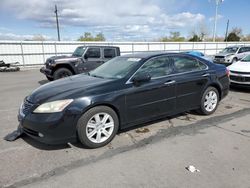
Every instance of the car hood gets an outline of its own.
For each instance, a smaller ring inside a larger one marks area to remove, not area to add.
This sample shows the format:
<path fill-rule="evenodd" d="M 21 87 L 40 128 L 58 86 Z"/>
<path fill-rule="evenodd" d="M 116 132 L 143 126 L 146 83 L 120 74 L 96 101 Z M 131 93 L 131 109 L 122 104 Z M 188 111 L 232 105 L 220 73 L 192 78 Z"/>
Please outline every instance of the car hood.
<path fill-rule="evenodd" d="M 67 99 L 73 99 L 77 98 L 82 97 L 89 94 L 91 92 L 98 92 L 95 94 L 99 94 L 98 91 L 98 87 L 99 89 L 103 86 L 113 81 L 113 80 L 97 78 L 81 74 L 82 75 L 78 75 L 65 78 L 45 84 L 45 85 L 41 86 L 32 92 L 30 96 L 27 97 L 27 100 L 33 103 L 38 104 L 42 104 L 42 103 L 51 101 Z"/>
<path fill-rule="evenodd" d="M 231 71 L 245 72 L 249 72 L 250 74 L 250 62 L 245 62 L 239 61 L 235 63 L 234 63 L 227 68 Z"/>
<path fill-rule="evenodd" d="M 234 53 L 219 53 L 214 56 L 225 56 L 223 57 L 230 55 L 234 55 Z"/>
<path fill-rule="evenodd" d="M 48 58 L 46 62 L 49 63 L 56 63 L 67 62 L 71 61 L 69 62 L 73 61 L 76 61 L 81 58 L 73 56 L 67 56 L 63 55 L 65 56 L 53 56 L 49 58 Z"/>

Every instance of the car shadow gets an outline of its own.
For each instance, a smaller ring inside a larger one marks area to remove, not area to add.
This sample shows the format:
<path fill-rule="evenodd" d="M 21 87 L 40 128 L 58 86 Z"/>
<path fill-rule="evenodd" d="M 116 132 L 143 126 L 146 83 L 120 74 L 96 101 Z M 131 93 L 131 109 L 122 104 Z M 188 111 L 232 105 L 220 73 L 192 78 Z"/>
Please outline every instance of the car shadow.
<path fill-rule="evenodd" d="M 118 135 L 119 134 L 133 130 L 140 128 L 149 126 L 149 125 L 158 123 L 169 120 L 173 119 L 186 114 L 191 114 L 191 112 L 185 112 L 183 113 L 177 114 L 177 115 L 161 117 L 161 118 L 154 120 L 144 123 L 140 124 L 130 127 L 123 129 L 118 131 Z"/>
<path fill-rule="evenodd" d="M 69 148 L 71 147 L 67 144 L 53 145 L 48 145 L 40 142 L 24 134 L 23 134 L 21 138 L 25 141 L 23 142 L 25 142 L 35 148 L 42 150 L 48 150 L 46 151 L 55 150 L 60 150 Z"/>
<path fill-rule="evenodd" d="M 230 89 L 230 90 L 236 92 L 240 92 L 249 93 L 250 91 L 250 87 L 249 86 L 247 87 L 234 85 L 236 86 L 232 85 L 234 86 L 232 86 L 231 84 Z"/>
<path fill-rule="evenodd" d="M 21 138 L 28 144 L 32 146 L 37 149 L 50 151 L 51 150 L 61 150 L 70 148 L 72 147 L 68 144 L 54 145 L 50 145 L 42 143 L 24 134 Z M 187 114 L 200 115 L 195 111 L 190 111 L 186 112 L 171 116 L 163 117 L 159 119 L 153 120 L 152 121 L 140 124 L 127 128 L 120 130 L 117 134 L 125 133 L 126 132 L 140 128 L 146 127 L 152 124 L 158 123 L 164 121 L 170 120 Z M 82 149 L 89 149 L 81 144 L 79 141 L 74 142 L 70 143 L 73 147 L 76 147 Z"/>
<path fill-rule="evenodd" d="M 37 82 L 41 85 L 43 85 L 50 82 L 47 80 L 42 80 Z"/>

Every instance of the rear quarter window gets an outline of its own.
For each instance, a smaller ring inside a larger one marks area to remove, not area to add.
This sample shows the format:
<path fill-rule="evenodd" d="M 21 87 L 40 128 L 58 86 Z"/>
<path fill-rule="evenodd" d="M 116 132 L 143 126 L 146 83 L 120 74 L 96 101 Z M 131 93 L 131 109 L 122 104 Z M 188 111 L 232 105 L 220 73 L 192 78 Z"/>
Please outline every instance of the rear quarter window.
<path fill-rule="evenodd" d="M 203 63 L 194 58 L 186 57 L 178 56 L 180 57 L 173 57 L 174 65 L 175 70 L 179 73 L 186 72 L 197 71 L 204 70 L 208 67 Z"/>
<path fill-rule="evenodd" d="M 104 49 L 104 58 L 112 58 L 116 57 L 116 50 L 111 48 L 107 49 Z"/>

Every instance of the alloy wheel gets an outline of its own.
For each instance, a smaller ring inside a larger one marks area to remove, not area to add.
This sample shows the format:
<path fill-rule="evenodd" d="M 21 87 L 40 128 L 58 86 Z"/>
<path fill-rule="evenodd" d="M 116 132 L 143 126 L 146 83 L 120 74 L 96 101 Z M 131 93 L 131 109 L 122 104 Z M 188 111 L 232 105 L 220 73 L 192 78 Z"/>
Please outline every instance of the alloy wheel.
<path fill-rule="evenodd" d="M 210 91 L 206 94 L 204 104 L 204 108 L 209 112 L 213 111 L 216 107 L 218 102 L 218 97 L 216 92 L 212 90 Z"/>
<path fill-rule="evenodd" d="M 86 127 L 86 133 L 87 137 L 91 142 L 96 143 L 101 143 L 106 141 L 112 134 L 114 130 L 114 121 L 112 117 L 109 114 L 105 113 L 97 113 L 89 119 L 89 120 Z"/>

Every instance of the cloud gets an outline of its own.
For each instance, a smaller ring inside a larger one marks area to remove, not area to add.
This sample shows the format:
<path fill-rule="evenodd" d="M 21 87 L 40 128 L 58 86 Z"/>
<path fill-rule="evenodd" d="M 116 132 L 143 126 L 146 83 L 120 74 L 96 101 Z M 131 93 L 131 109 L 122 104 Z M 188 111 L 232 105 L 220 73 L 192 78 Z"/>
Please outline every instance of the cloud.
<path fill-rule="evenodd" d="M 0 9 L 11 11 L 18 19 L 30 20 L 36 22 L 38 27 L 47 28 L 55 28 L 55 22 L 54 5 L 57 4 L 58 8 L 60 25 L 64 27 L 76 27 L 83 28 L 83 30 L 89 29 L 89 31 L 102 31 L 113 39 L 112 35 L 122 39 L 122 35 L 127 36 L 135 36 L 147 38 L 151 38 L 155 35 L 161 32 L 165 33 L 170 30 L 176 30 L 193 27 L 204 20 L 205 16 L 199 13 L 195 14 L 189 12 L 185 12 L 168 14 L 167 12 L 171 12 L 168 7 L 174 7 L 179 5 L 178 1 L 174 0 L 164 1 L 166 0 L 127 0 L 123 2 L 116 0 L 70 0 L 71 1 L 65 0 L 25 0 L 27 1 L 19 0 L 1 0 L 1 4 Z"/>
<path fill-rule="evenodd" d="M 42 38 L 46 40 L 55 40 L 55 39 L 49 36 L 45 35 L 24 35 L 12 33 L 2 32 L 0 32 L 0 40 L 12 40 L 16 41 L 27 40 L 35 40 L 39 38 Z"/>
<path fill-rule="evenodd" d="M 224 18 L 223 15 L 218 14 L 217 16 L 217 20 L 219 20 L 223 18 Z M 213 22 L 214 21 L 214 17 L 210 17 L 209 20 L 209 22 Z"/>

